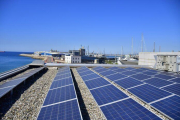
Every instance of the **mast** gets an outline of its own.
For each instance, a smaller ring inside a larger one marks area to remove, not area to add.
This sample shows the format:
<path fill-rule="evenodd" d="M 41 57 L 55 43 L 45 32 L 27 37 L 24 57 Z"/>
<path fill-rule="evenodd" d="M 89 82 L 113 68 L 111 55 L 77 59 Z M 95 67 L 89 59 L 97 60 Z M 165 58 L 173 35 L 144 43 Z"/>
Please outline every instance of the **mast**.
<path fill-rule="evenodd" d="M 132 39 L 132 53 L 131 53 L 133 56 L 133 36 Z"/>
<path fill-rule="evenodd" d="M 142 40 L 141 47 L 143 53 L 143 32 L 142 34 Z"/>

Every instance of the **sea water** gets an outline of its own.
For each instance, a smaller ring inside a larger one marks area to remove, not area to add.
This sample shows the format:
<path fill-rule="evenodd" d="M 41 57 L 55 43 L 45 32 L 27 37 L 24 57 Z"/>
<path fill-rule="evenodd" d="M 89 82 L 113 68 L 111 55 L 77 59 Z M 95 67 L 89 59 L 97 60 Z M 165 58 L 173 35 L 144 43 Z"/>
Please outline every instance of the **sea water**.
<path fill-rule="evenodd" d="M 21 54 L 33 54 L 33 52 L 8 52 L 4 51 L 6 52 L 0 52 L 0 73 L 13 69 L 26 65 L 30 63 L 32 63 L 32 61 L 35 60 L 29 57 L 19 56 Z"/>

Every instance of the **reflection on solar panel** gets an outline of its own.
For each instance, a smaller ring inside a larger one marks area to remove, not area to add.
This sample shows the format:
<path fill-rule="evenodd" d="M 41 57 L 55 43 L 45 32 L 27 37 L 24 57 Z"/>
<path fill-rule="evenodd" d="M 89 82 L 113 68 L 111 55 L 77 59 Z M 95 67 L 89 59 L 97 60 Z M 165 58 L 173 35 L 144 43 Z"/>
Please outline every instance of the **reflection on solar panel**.
<path fill-rule="evenodd" d="M 137 74 L 132 76 L 130 77 L 132 77 L 139 80 L 145 80 L 150 78 L 152 77 L 147 75 L 141 74 Z"/>
<path fill-rule="evenodd" d="M 143 81 L 154 86 L 159 87 L 161 87 L 174 83 L 172 82 L 161 79 L 157 78 L 153 78 Z"/>
<path fill-rule="evenodd" d="M 97 67 L 93 68 L 93 70 L 104 69 L 106 68 L 103 67 Z"/>
<path fill-rule="evenodd" d="M 148 103 L 159 99 L 165 97 L 169 96 L 170 94 L 171 96 L 171 93 L 164 91 L 155 87 L 151 86 L 147 84 L 143 85 L 133 88 L 129 89 L 128 90 L 135 95 L 143 100 Z"/>
<path fill-rule="evenodd" d="M 180 84 L 175 84 L 162 88 L 163 89 L 172 93 L 177 94 L 175 95 L 180 95 Z"/>
<path fill-rule="evenodd" d="M 121 101 L 111 104 L 104 106 L 101 107 L 102 110 L 108 120 L 110 119 L 117 120 L 136 120 L 134 119 L 139 120 L 157 120 L 161 118 L 159 118 L 151 112 L 136 102 L 130 98 L 122 101 Z"/>
<path fill-rule="evenodd" d="M 174 75 L 174 73 L 170 72 L 162 71 L 161 74 L 168 75 Z"/>
<path fill-rule="evenodd" d="M 64 86 L 68 85 L 73 84 L 71 76 L 70 78 L 66 78 L 61 80 L 53 81 L 53 83 L 51 85 L 50 89 L 51 89 Z"/>
<path fill-rule="evenodd" d="M 81 117 L 79 113 L 79 107 L 77 101 L 78 100 L 73 100 L 65 102 L 58 104 L 56 104 L 51 106 L 43 107 L 41 110 L 37 120 L 81 120 Z"/>
<path fill-rule="evenodd" d="M 159 73 L 159 71 L 153 69 L 149 69 L 148 72 Z"/>
<path fill-rule="evenodd" d="M 74 86 L 72 85 L 68 86 L 55 89 L 49 90 L 49 91 L 47 95 L 43 105 L 45 106 L 46 105 L 55 103 L 64 101 L 70 99 L 76 98 L 75 92 L 74 90 Z"/>
<path fill-rule="evenodd" d="M 176 96 L 172 96 L 172 97 L 167 98 L 163 100 L 156 102 L 152 104 L 151 105 L 162 112 L 169 116 L 175 120 L 179 120 L 180 118 L 180 104 L 179 100 L 180 102 L 180 97 Z"/>
<path fill-rule="evenodd" d="M 105 69 L 100 69 L 94 71 L 98 72 L 98 73 L 107 71 L 107 69 L 103 68 Z"/>
<path fill-rule="evenodd" d="M 111 84 L 103 78 L 100 77 L 92 80 L 90 80 L 85 82 L 88 88 L 90 89 L 102 86 L 109 84 Z"/>
<path fill-rule="evenodd" d="M 158 73 L 148 71 L 144 71 L 146 72 L 143 72 L 143 74 L 148 75 L 152 76 L 150 75 L 156 75 Z"/>
<path fill-rule="evenodd" d="M 131 71 L 137 72 L 141 72 L 140 73 L 147 71 L 144 69 L 138 68 L 140 69 L 135 69 Z"/>
<path fill-rule="evenodd" d="M 117 72 L 114 72 L 109 70 L 101 73 L 100 74 L 104 76 L 116 73 Z"/>
<path fill-rule="evenodd" d="M 126 89 L 132 87 L 142 84 L 144 83 L 142 82 L 141 82 L 132 78 L 128 77 L 126 78 L 124 78 L 120 80 L 114 82 L 117 84 L 122 87 Z"/>
<path fill-rule="evenodd" d="M 180 78 L 176 78 L 171 80 L 169 80 L 175 82 L 180 83 Z"/>
<path fill-rule="evenodd" d="M 107 86 L 96 89 L 91 90 L 91 92 L 95 99 L 98 104 L 98 105 L 102 105 L 108 103 L 118 100 L 128 97 L 128 96 L 119 90 L 119 89 L 112 85 L 108 85 L 110 86 Z"/>
<path fill-rule="evenodd" d="M 128 77 L 119 73 L 115 73 L 115 74 L 107 76 L 106 77 L 112 81 L 119 80 L 123 78 Z"/>
<path fill-rule="evenodd" d="M 120 73 L 128 76 L 135 74 L 138 74 L 136 72 L 132 71 L 127 71 Z"/>
<path fill-rule="evenodd" d="M 100 77 L 100 76 L 94 73 L 86 76 L 82 76 L 83 80 L 85 81 L 93 79 Z"/>
<path fill-rule="evenodd" d="M 12 90 L 13 86 L 9 87 L 8 87 L 1 89 L 0 90 L 0 98 L 6 94 L 8 92 Z"/>
<path fill-rule="evenodd" d="M 159 74 L 154 76 L 160 78 L 167 80 L 172 79 L 175 77 L 165 75 Z"/>

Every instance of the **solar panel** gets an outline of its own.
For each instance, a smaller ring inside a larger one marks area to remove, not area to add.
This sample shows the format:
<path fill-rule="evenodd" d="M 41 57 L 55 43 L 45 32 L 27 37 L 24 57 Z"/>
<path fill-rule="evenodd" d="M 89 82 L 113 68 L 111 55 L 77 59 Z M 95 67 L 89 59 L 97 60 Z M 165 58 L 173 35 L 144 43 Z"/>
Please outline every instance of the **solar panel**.
<path fill-rule="evenodd" d="M 128 71 L 135 70 L 135 68 L 129 67 L 123 69 L 128 70 L 130 70 Z"/>
<path fill-rule="evenodd" d="M 126 77 L 128 78 L 124 78 L 120 80 L 114 82 L 125 89 L 136 86 L 142 84 L 143 84 L 143 82 L 136 80 L 130 77 Z"/>
<path fill-rule="evenodd" d="M 167 80 L 172 79 L 175 77 L 165 75 L 159 74 L 154 76 L 160 78 Z"/>
<path fill-rule="evenodd" d="M 74 90 L 74 86 L 72 85 L 64 87 L 63 87 L 51 90 L 49 90 L 49 91 L 44 102 L 43 106 L 50 104 L 51 104 L 64 101 L 70 99 L 76 98 L 75 92 Z"/>
<path fill-rule="evenodd" d="M 96 89 L 91 90 L 91 92 L 95 99 L 98 104 L 98 105 L 102 105 L 108 103 L 118 100 L 128 97 L 128 96 L 119 90 L 119 89 L 112 85 L 108 85 L 110 86 L 107 86 Z"/>
<path fill-rule="evenodd" d="M 120 80 L 121 79 L 126 77 L 128 77 L 119 73 L 115 73 L 115 74 L 107 76 L 105 77 L 111 80 L 112 81 Z"/>
<path fill-rule="evenodd" d="M 180 78 L 180 74 L 176 74 L 173 76 Z"/>
<path fill-rule="evenodd" d="M 78 104 L 76 98 L 75 100 L 69 101 L 63 103 L 57 104 L 51 106 L 43 107 L 40 112 L 38 117 L 37 120 L 81 120 L 81 117 Z"/>
<path fill-rule="evenodd" d="M 153 69 L 150 69 L 146 71 L 148 71 L 149 72 L 158 73 L 161 72 Z"/>
<path fill-rule="evenodd" d="M 51 85 L 50 89 L 51 89 L 64 86 L 68 85 L 73 84 L 72 78 L 70 77 L 71 78 L 62 79 L 64 80 L 53 81 L 53 83 Z"/>
<path fill-rule="evenodd" d="M 175 82 L 180 83 L 180 78 L 176 78 L 171 80 L 169 80 Z"/>
<path fill-rule="evenodd" d="M 154 75 L 158 74 L 157 73 L 148 71 L 144 71 L 146 72 L 143 72 L 143 74 L 151 76 Z"/>
<path fill-rule="evenodd" d="M 162 71 L 161 74 L 168 75 L 173 75 L 174 77 L 174 73 L 170 72 Z"/>
<path fill-rule="evenodd" d="M 156 78 L 152 78 L 144 81 L 145 82 L 152 85 L 157 87 L 161 87 L 172 84 L 174 82 L 167 81 L 162 79 Z"/>
<path fill-rule="evenodd" d="M 12 85 L 11 87 L 7 87 L 2 89 L 0 89 L 0 98 L 10 91 L 14 88 Z"/>
<path fill-rule="evenodd" d="M 79 73 L 78 71 L 79 75 L 83 76 L 84 75 L 89 75 L 95 72 L 89 71 L 84 71 L 86 72 L 84 72 Z"/>
<path fill-rule="evenodd" d="M 119 72 L 121 73 L 122 72 L 128 71 L 124 69 L 117 69 L 112 71 Z"/>
<path fill-rule="evenodd" d="M 151 86 L 147 84 L 145 84 L 134 88 L 128 89 L 129 91 L 135 95 L 143 100 L 148 103 L 159 99 L 165 97 L 169 96 L 170 94 L 171 96 L 171 93 L 164 91 L 155 87 Z"/>
<path fill-rule="evenodd" d="M 177 94 L 175 95 L 180 95 L 180 84 L 175 84 L 162 88 L 163 89 L 172 93 Z"/>
<path fill-rule="evenodd" d="M 102 72 L 107 71 L 107 69 L 103 68 L 105 69 L 102 69 L 94 70 L 99 73 Z"/>
<path fill-rule="evenodd" d="M 71 76 L 69 75 L 63 75 L 59 76 L 55 76 L 54 80 L 59 80 L 67 78 L 71 78 Z"/>
<path fill-rule="evenodd" d="M 82 76 L 82 79 L 85 81 L 93 79 L 100 77 L 100 76 L 94 73 L 95 74 L 91 74 L 86 76 Z"/>
<path fill-rule="evenodd" d="M 98 78 L 88 81 L 85 82 L 88 88 L 90 89 L 95 88 L 109 84 L 111 84 L 103 78 L 99 77 L 101 78 Z"/>
<path fill-rule="evenodd" d="M 99 69 L 106 69 L 103 67 L 96 67 L 92 69 L 95 70 L 95 71 Z"/>
<path fill-rule="evenodd" d="M 140 69 L 135 69 L 131 71 L 137 72 L 141 72 L 140 73 L 147 71 L 145 69 L 139 68 Z"/>
<path fill-rule="evenodd" d="M 112 70 L 116 70 L 121 68 L 115 67 L 111 67 L 107 69 Z"/>
<path fill-rule="evenodd" d="M 150 78 L 152 77 L 147 75 L 142 74 L 138 74 L 130 76 L 138 80 L 142 80 L 140 81 L 145 80 Z"/>
<path fill-rule="evenodd" d="M 175 120 L 179 120 L 180 118 L 180 104 L 179 100 L 180 102 L 180 97 L 176 96 L 173 96 L 165 99 L 151 104 L 152 106 L 164 113 L 170 117 Z"/>
<path fill-rule="evenodd" d="M 120 73 L 123 74 L 127 76 L 133 75 L 134 74 L 138 74 L 136 72 L 132 71 L 127 71 Z"/>
<path fill-rule="evenodd" d="M 117 73 L 109 70 L 101 73 L 100 74 L 104 76 L 110 75 L 115 73 Z"/>
<path fill-rule="evenodd" d="M 121 101 L 111 104 L 104 106 L 101 107 L 102 110 L 104 114 L 108 120 L 110 119 L 115 120 L 158 120 L 158 119 L 160 120 L 160 118 L 159 118 L 154 114 L 136 102 L 130 98 L 122 101 Z"/>

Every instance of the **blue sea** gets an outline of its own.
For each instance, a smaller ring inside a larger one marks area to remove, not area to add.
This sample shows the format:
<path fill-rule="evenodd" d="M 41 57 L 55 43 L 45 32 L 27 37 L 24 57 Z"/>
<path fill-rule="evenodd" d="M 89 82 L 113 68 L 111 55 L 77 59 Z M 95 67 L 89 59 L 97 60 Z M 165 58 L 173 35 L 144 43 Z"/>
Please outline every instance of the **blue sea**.
<path fill-rule="evenodd" d="M 33 52 L 8 52 L 4 51 L 6 52 L 0 52 L 0 73 L 3 72 L 13 69 L 26 65 L 30 63 L 32 63 L 32 61 L 35 60 L 29 57 L 18 56 L 20 55 L 18 54 L 33 54 Z"/>

